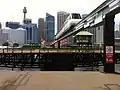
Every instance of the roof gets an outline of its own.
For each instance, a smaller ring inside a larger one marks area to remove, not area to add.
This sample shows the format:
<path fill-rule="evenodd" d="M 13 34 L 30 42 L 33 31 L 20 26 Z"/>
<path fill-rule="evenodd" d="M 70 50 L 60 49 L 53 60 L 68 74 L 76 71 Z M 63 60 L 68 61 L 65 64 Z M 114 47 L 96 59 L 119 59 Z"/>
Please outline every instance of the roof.
<path fill-rule="evenodd" d="M 81 31 L 77 33 L 76 36 L 79 35 L 87 35 L 92 36 L 93 34 L 87 31 Z"/>
<path fill-rule="evenodd" d="M 14 29 L 7 27 L 6 27 L 2 30 L 6 29 L 4 30 L 25 30 L 27 29 L 20 28 Z"/>
<path fill-rule="evenodd" d="M 10 29 L 12 28 L 6 27 L 3 29 Z"/>

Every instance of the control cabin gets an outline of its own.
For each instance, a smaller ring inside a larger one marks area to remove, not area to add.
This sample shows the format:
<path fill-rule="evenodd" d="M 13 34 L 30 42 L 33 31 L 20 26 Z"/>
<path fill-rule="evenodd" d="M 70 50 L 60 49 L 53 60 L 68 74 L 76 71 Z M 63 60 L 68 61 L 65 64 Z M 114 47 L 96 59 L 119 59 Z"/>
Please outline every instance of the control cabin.
<path fill-rule="evenodd" d="M 87 46 L 92 45 L 92 41 L 91 41 L 93 34 L 87 31 L 81 31 L 75 35 L 74 38 L 74 43 L 75 43 L 80 46 Z"/>

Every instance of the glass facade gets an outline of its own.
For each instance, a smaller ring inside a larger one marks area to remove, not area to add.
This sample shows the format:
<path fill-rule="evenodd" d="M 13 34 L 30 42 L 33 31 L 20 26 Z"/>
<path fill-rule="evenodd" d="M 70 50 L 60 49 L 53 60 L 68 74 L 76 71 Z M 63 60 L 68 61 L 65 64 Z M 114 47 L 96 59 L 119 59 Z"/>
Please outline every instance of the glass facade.
<path fill-rule="evenodd" d="M 38 29 L 37 24 L 32 24 L 33 26 L 33 42 L 35 43 L 39 43 L 39 36 L 38 38 L 39 33 Z"/>
<path fill-rule="evenodd" d="M 44 32 L 45 36 L 45 41 L 48 42 L 55 40 L 54 39 L 55 25 L 55 20 L 54 16 L 50 15 L 51 14 L 46 13 L 45 24 L 45 32 L 44 30 L 45 34 Z"/>
<path fill-rule="evenodd" d="M 38 43 L 39 42 L 38 39 L 39 41 L 38 36 L 38 29 L 37 24 L 24 24 L 23 23 L 22 28 L 26 29 L 27 33 L 26 31 L 27 35 L 26 33 L 27 36 L 26 37 L 26 43 Z"/>

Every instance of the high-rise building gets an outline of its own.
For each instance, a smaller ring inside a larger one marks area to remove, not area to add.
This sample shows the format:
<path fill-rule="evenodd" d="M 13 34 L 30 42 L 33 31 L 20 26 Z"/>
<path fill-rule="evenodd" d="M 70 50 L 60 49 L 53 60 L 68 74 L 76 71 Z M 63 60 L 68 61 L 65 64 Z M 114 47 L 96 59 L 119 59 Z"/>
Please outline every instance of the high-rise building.
<path fill-rule="evenodd" d="M 69 13 L 62 11 L 58 12 L 57 13 L 57 33 L 62 29 L 63 25 L 63 24 L 68 16 L 69 16 Z"/>
<path fill-rule="evenodd" d="M 45 31 L 44 29 L 45 40 L 46 42 L 50 42 L 54 40 L 55 26 L 55 17 L 47 13 L 46 12 L 45 23 Z"/>
<path fill-rule="evenodd" d="M 29 19 L 24 21 L 28 22 L 26 24 L 25 22 L 22 26 L 22 28 L 26 29 L 27 32 L 26 37 L 26 43 L 38 43 L 38 31 L 37 24 L 30 23 L 33 22 Z"/>
<path fill-rule="evenodd" d="M 12 29 L 8 27 L 5 28 L 1 29 L 0 30 L 0 45 L 1 45 L 7 41 L 8 41 L 10 45 L 14 45 L 12 44 L 17 43 L 21 46 L 25 44 L 26 30 L 22 28 L 14 29 Z"/>
<path fill-rule="evenodd" d="M 8 27 L 12 29 L 16 29 L 20 27 L 20 22 L 6 22 L 6 27 Z"/>
<path fill-rule="evenodd" d="M 44 40 L 44 18 L 39 18 L 38 21 L 38 29 L 39 33 L 38 36 L 40 43 L 43 38 Z"/>
<path fill-rule="evenodd" d="M 24 19 L 23 22 L 25 24 L 31 24 L 32 22 L 32 20 L 30 19 Z"/>

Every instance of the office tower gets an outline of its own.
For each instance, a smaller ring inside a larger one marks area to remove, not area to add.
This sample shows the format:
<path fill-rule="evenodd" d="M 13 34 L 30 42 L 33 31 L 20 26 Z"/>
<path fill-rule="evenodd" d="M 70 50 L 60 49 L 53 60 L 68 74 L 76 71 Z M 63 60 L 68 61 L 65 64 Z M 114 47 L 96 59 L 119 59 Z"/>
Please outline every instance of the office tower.
<path fill-rule="evenodd" d="M 10 29 L 12 28 L 4 27 L 6 28 L 0 29 L 0 45 L 1 45 L 7 41 L 8 41 L 11 46 L 13 46 L 14 43 L 17 43 L 21 46 L 25 44 L 26 30 L 22 28 L 14 29 Z"/>
<path fill-rule="evenodd" d="M 44 29 L 45 40 L 46 42 L 50 42 L 54 40 L 54 36 L 55 28 L 55 17 L 47 13 L 46 12 L 45 23 L 45 31 Z"/>
<path fill-rule="evenodd" d="M 58 12 L 57 13 L 57 33 L 62 29 L 63 25 L 63 24 L 68 16 L 69 16 L 69 13 L 62 11 Z"/>
<path fill-rule="evenodd" d="M 44 38 L 44 18 L 39 18 L 38 21 L 38 30 L 39 32 L 38 37 L 40 42 L 42 42 L 42 41 Z"/>
<path fill-rule="evenodd" d="M 32 19 L 27 19 L 29 18 L 25 19 L 24 19 L 23 23 L 26 24 L 31 24 L 32 23 Z"/>
<path fill-rule="evenodd" d="M 30 19 L 26 19 L 23 21 L 25 21 L 22 26 L 22 28 L 26 29 L 27 32 L 26 37 L 26 43 L 38 43 L 39 42 L 38 39 L 38 29 L 37 24 L 31 23 L 33 21 Z"/>

